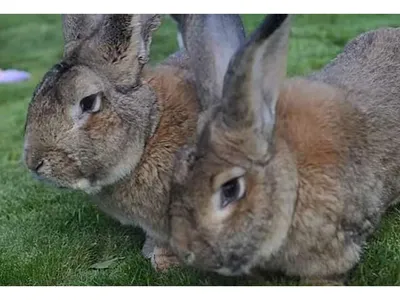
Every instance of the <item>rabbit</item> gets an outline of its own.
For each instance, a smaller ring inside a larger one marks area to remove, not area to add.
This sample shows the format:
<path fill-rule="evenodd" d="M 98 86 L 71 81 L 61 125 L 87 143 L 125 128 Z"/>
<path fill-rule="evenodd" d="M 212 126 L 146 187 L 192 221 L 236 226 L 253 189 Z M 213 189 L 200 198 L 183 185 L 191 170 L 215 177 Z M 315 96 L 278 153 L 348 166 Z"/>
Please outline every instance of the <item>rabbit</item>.
<path fill-rule="evenodd" d="M 269 15 L 235 52 L 224 75 L 215 72 L 205 64 L 197 65 L 215 82 L 223 82 L 223 88 L 215 91 L 212 86 L 203 86 L 218 98 L 212 100 L 215 104 L 196 140 L 183 146 L 176 154 L 170 204 L 170 247 L 181 262 L 189 266 L 229 276 L 254 275 L 260 271 L 300 278 L 302 283 L 345 285 L 350 272 L 359 261 L 367 238 L 374 232 L 387 208 L 397 203 L 400 192 L 400 85 L 400 29 L 383 28 L 361 34 L 345 46 L 343 52 L 321 70 L 304 77 L 286 78 L 286 69 L 291 15 Z M 202 52 L 199 56 L 211 54 Z"/>
<path fill-rule="evenodd" d="M 64 15 L 63 19 L 64 53 L 62 60 L 45 75 L 35 91 L 28 108 L 25 129 L 23 158 L 27 167 L 36 178 L 62 188 L 85 191 L 103 212 L 125 225 L 139 226 L 147 235 L 142 251 L 143 255 L 151 259 L 153 267 L 161 271 L 179 262 L 169 250 L 168 239 L 169 228 L 168 221 L 169 193 L 175 151 L 195 136 L 198 116 L 202 109 L 199 102 L 193 73 L 188 66 L 189 57 L 183 51 L 179 51 L 154 68 L 147 66 L 152 33 L 160 26 L 161 15 Z M 209 36 L 221 26 L 225 26 L 230 29 L 227 34 L 240 35 L 243 29 L 239 15 L 233 15 L 223 18 L 218 15 L 206 15 L 197 18 L 204 25 L 185 29 L 187 40 L 193 34 L 201 35 L 204 45 L 219 35 Z M 224 51 L 223 44 L 220 51 Z"/>

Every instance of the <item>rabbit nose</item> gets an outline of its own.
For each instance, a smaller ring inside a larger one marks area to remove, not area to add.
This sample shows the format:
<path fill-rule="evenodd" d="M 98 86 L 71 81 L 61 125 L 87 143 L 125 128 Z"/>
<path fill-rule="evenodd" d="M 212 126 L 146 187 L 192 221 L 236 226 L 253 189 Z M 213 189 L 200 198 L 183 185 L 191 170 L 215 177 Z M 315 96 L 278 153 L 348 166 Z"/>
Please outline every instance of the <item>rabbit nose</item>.
<path fill-rule="evenodd" d="M 38 173 L 40 169 L 44 164 L 44 159 L 37 157 L 34 155 L 33 155 L 27 151 L 26 154 L 25 159 L 27 167 L 33 172 Z"/>
<path fill-rule="evenodd" d="M 37 164 L 35 168 L 35 172 L 38 172 L 39 170 L 43 165 L 44 164 L 44 160 L 40 160 Z"/>
<path fill-rule="evenodd" d="M 44 160 L 31 160 L 33 161 L 28 164 L 28 168 L 33 172 L 37 173 L 41 170 L 40 169 L 44 164 Z"/>

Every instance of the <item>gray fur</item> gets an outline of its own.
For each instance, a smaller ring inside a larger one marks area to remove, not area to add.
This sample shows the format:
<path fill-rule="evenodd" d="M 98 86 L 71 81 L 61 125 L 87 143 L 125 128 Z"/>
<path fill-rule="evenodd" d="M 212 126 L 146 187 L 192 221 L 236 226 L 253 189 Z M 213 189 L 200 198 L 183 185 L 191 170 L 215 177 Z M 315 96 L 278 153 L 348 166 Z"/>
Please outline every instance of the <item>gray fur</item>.
<path fill-rule="evenodd" d="M 64 45 L 67 46 L 71 43 L 80 41 L 89 37 L 101 24 L 105 15 L 97 14 L 66 14 L 62 16 L 62 24 L 64 40 Z"/>

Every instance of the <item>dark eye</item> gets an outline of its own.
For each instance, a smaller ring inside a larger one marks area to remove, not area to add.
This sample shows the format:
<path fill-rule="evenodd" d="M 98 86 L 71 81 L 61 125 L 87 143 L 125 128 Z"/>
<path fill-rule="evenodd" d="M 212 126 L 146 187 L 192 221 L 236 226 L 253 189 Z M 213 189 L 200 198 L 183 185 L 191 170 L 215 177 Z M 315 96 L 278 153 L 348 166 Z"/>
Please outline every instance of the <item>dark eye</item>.
<path fill-rule="evenodd" d="M 244 197 L 245 191 L 245 184 L 244 179 L 243 177 L 239 177 L 231 180 L 222 185 L 220 191 L 221 203 L 221 207 L 223 208 L 227 206 L 229 204 L 235 201 L 239 200 Z"/>
<path fill-rule="evenodd" d="M 96 93 L 83 98 L 80 102 L 80 106 L 82 110 L 82 112 L 95 112 L 99 110 L 100 102 L 99 95 Z"/>

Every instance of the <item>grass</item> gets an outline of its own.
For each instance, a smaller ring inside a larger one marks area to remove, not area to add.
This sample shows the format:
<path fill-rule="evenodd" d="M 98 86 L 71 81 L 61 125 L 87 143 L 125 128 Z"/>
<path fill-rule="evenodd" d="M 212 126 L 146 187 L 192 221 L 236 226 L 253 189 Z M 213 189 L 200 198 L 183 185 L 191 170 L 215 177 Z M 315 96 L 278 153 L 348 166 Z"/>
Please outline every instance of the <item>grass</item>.
<path fill-rule="evenodd" d="M 0 68 L 22 68 L 32 73 L 33 78 L 24 84 L 0 85 L 0 285 L 266 285 L 291 285 L 297 283 L 286 278 L 273 278 L 267 281 L 238 278 L 228 278 L 187 269 L 176 269 L 164 274 L 158 274 L 153 271 L 148 261 L 141 257 L 140 250 L 143 240 L 143 233 L 136 228 L 123 227 L 100 212 L 89 203 L 86 195 L 76 192 L 63 192 L 46 187 L 33 180 L 23 167 L 20 160 L 23 138 L 23 130 L 27 106 L 34 88 L 44 74 L 62 56 L 62 39 L 60 17 L 56 15 L 0 15 Z M 288 75 L 306 74 L 320 68 L 338 54 L 348 40 L 365 31 L 384 26 L 400 26 L 400 17 L 395 15 L 298 15 L 293 24 L 289 55 Z M 351 274 L 351 285 L 400 285 L 400 213 L 398 208 L 390 211 L 383 220 L 380 228 L 368 242 L 362 261 Z M 152 50 L 152 64 L 160 61 L 177 48 L 175 26 L 168 18 L 154 36 Z M 244 20 L 248 32 L 254 28 L 263 17 L 259 15 L 245 15 Z M 108 269 L 91 269 L 93 264 L 113 259 L 118 258 Z"/>

